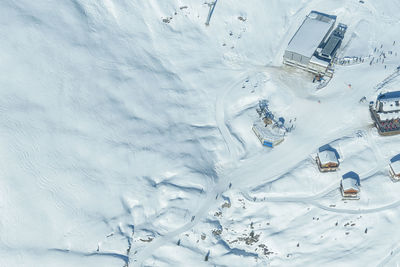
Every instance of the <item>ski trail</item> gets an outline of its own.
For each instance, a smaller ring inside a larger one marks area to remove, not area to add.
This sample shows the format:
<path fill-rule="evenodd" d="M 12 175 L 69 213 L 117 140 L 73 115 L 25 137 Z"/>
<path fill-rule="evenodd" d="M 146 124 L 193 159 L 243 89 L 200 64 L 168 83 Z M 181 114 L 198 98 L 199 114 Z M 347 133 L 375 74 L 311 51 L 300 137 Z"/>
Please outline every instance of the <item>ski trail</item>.
<path fill-rule="evenodd" d="M 385 87 L 386 85 L 390 83 L 394 80 L 399 76 L 400 76 L 400 65 L 393 73 L 388 76 L 374 87 L 375 91 L 378 91 Z"/>
<path fill-rule="evenodd" d="M 376 128 L 371 128 L 367 133 L 367 140 L 368 142 L 371 146 L 379 166 L 382 166 L 387 163 L 386 162 L 384 155 L 383 155 L 381 150 L 378 145 L 377 146 L 375 139 L 373 138 L 372 131 Z"/>
<path fill-rule="evenodd" d="M 393 250 L 392 250 L 390 254 L 385 257 L 377 266 L 378 267 L 383 267 L 388 266 L 388 265 L 392 259 L 392 258 L 398 254 L 399 254 L 400 250 L 400 246 L 397 247 Z M 396 263 L 396 266 L 398 266 L 398 263 Z M 396 244 L 399 242 L 394 243 Z"/>
<path fill-rule="evenodd" d="M 373 213 L 385 210 L 394 208 L 400 206 L 400 200 L 384 206 L 376 208 L 360 210 L 342 209 L 327 207 L 317 202 L 318 199 L 335 190 L 339 188 L 339 181 L 336 181 L 330 185 L 320 192 L 316 194 L 308 196 L 282 196 L 259 198 L 255 198 L 251 196 L 246 192 L 242 192 L 243 197 L 249 201 L 256 202 L 275 202 L 298 203 L 300 202 L 305 204 L 309 204 L 324 210 L 339 213 L 356 214 Z M 375 167 L 361 174 L 360 175 L 360 180 L 362 181 L 367 179 L 374 174 L 380 170 L 381 170 L 385 163 L 380 159 Z"/>
<path fill-rule="evenodd" d="M 239 167 L 231 171 L 227 176 L 235 177 L 235 184 L 240 186 L 238 187 L 249 188 L 254 187 L 260 184 L 260 182 L 267 183 L 276 179 L 287 172 L 287 170 L 295 167 L 308 155 L 314 152 L 321 146 L 337 139 L 336 136 L 340 133 L 350 134 L 355 132 L 362 125 L 357 125 L 355 124 L 350 127 L 344 126 L 332 132 L 327 136 L 315 135 L 309 133 L 309 138 L 314 139 L 314 143 L 313 147 L 308 144 L 299 144 L 294 140 L 285 140 L 285 142 L 280 145 L 281 150 L 273 150 L 265 157 L 249 162 L 245 162 Z M 239 179 L 247 176 L 245 175 L 255 168 L 259 168 L 264 167 L 264 162 L 268 162 L 262 173 L 268 174 L 257 177 L 251 177 L 251 182 L 247 179 Z"/>
<path fill-rule="evenodd" d="M 130 260 L 128 260 L 136 266 L 140 266 L 143 265 L 143 261 L 150 257 L 153 252 L 158 248 L 165 244 L 170 240 L 176 236 L 191 229 L 200 221 L 202 217 L 208 210 L 210 206 L 214 203 L 215 199 L 215 194 L 219 188 L 215 188 L 213 191 L 208 194 L 206 199 L 200 209 L 193 215 L 194 219 L 181 227 L 166 234 L 162 236 L 156 238 L 146 247 L 135 255 L 129 255 Z"/>
<path fill-rule="evenodd" d="M 226 177 L 220 177 L 218 182 L 207 196 L 199 210 L 193 215 L 194 219 L 181 227 L 155 239 L 155 240 L 142 250 L 135 255 L 130 255 L 129 257 L 131 262 L 136 266 L 141 266 L 146 259 L 158 248 L 165 244 L 174 237 L 193 228 L 207 213 L 215 201 L 215 197 L 227 189 L 226 181 L 227 181 Z M 230 162 L 233 162 L 239 158 L 240 154 L 238 146 L 230 133 L 225 121 L 225 103 L 224 101 L 229 92 L 230 92 L 237 86 L 249 75 L 255 71 L 251 70 L 241 74 L 238 79 L 227 86 L 218 96 L 216 102 L 216 120 L 218 128 L 222 136 L 230 156 Z"/>
<path fill-rule="evenodd" d="M 307 197 L 274 197 L 262 199 L 258 201 L 253 199 L 249 195 L 244 193 L 243 195 L 247 200 L 255 202 L 271 202 L 294 203 L 298 203 L 309 204 L 321 209 L 324 210 L 336 213 L 349 214 L 362 214 L 375 213 L 395 208 L 400 206 L 400 200 L 394 202 L 380 207 L 368 209 L 360 209 L 356 210 L 352 209 L 343 209 L 325 206 L 316 201 L 319 196 L 319 194 L 315 196 Z M 336 188 L 330 188 L 326 190 L 332 191 Z"/>
<path fill-rule="evenodd" d="M 219 177 L 218 182 L 214 187 L 211 192 L 208 193 L 206 198 L 197 212 L 193 214 L 194 220 L 162 236 L 155 238 L 148 246 L 144 248 L 135 255 L 130 254 L 129 256 L 130 262 L 137 266 L 141 266 L 146 259 L 158 248 L 162 246 L 176 236 L 193 228 L 208 212 L 212 208 L 215 201 L 215 198 L 228 189 L 229 175 L 225 175 L 221 174 Z M 231 91 L 237 87 L 240 88 L 240 84 L 249 76 L 258 72 L 267 70 L 269 66 L 264 66 L 252 65 L 254 66 L 246 71 L 242 71 L 238 79 L 231 83 L 217 96 L 216 103 L 216 120 L 219 131 L 221 133 L 230 157 L 229 163 L 233 163 L 239 159 L 240 155 L 240 147 L 234 139 L 229 130 L 226 124 L 225 117 L 225 98 Z"/>
<path fill-rule="evenodd" d="M 156 238 L 152 243 L 134 256 L 130 255 L 130 261 L 139 266 L 157 249 L 174 237 L 194 227 L 209 210 L 213 205 L 215 201 L 215 196 L 220 194 L 227 189 L 227 181 L 235 181 L 240 187 L 245 188 L 249 186 L 249 180 L 238 182 L 238 177 L 246 177 L 246 173 L 250 170 L 254 168 L 254 164 L 262 164 L 263 158 L 255 162 L 245 161 L 240 167 L 230 171 L 225 174 L 221 173 L 219 181 L 208 195 L 201 207 L 194 215 L 195 219 L 181 227 L 161 237 Z M 297 147 L 298 149 L 294 151 L 291 142 L 284 146 L 285 149 L 271 151 L 271 157 L 278 159 L 265 170 L 265 173 L 271 173 L 272 180 L 286 172 L 287 168 L 293 168 L 308 155 L 322 145 L 332 140 L 339 133 L 354 133 L 355 130 L 360 128 L 361 125 L 356 124 L 351 127 L 344 126 L 330 133 L 327 137 L 313 136 L 316 145 L 312 147 L 306 144 Z M 229 146 L 235 144 L 225 123 L 224 116 L 218 116 L 218 125 L 225 142 Z M 242 81 L 244 76 L 255 72 L 252 70 L 242 76 L 235 82 L 228 87 L 217 101 L 217 112 L 224 112 L 224 102 L 222 98 L 233 89 L 236 85 Z M 236 158 L 240 152 L 230 152 L 231 158 Z M 252 185 L 260 183 L 259 178 L 252 180 Z M 282 157 L 282 153 L 287 156 Z M 311 135 L 311 133 L 306 133 Z"/>
<path fill-rule="evenodd" d="M 238 159 L 240 156 L 240 149 L 239 145 L 235 141 L 227 126 L 225 119 L 225 99 L 228 94 L 236 87 L 240 85 L 243 81 L 252 72 L 243 72 L 238 80 L 234 82 L 230 85 L 218 95 L 216 102 L 216 120 L 219 131 L 223 138 L 227 149 L 230 154 L 231 161 Z"/>
<path fill-rule="evenodd" d="M 191 229 L 205 217 L 208 212 L 213 206 L 216 197 L 228 189 L 228 181 L 232 182 L 234 186 L 243 190 L 253 187 L 261 182 L 268 182 L 274 180 L 296 166 L 308 155 L 323 145 L 337 139 L 337 134 L 352 134 L 357 130 L 364 127 L 361 122 L 357 124 L 344 125 L 321 136 L 320 131 L 314 132 L 310 129 L 303 129 L 300 139 L 305 137 L 315 139 L 313 147 L 306 143 L 299 145 L 296 139 L 291 139 L 280 145 L 279 149 L 274 150 L 260 158 L 248 160 L 245 159 L 235 166 L 222 171 L 218 176 L 218 181 L 210 192 L 195 214 L 193 214 L 194 219 L 181 227 L 155 239 L 150 244 L 135 255 L 130 254 L 130 260 L 134 265 L 139 266 L 159 248 L 175 237 Z M 240 85 L 246 77 L 262 70 L 268 70 L 269 66 L 255 66 L 247 71 L 242 71 L 238 79 L 231 83 L 217 96 L 216 103 L 216 123 L 221 134 L 230 157 L 229 163 L 236 163 L 240 157 L 240 146 L 234 139 L 226 124 L 225 111 L 225 100 L 228 94 Z M 283 202 L 302 202 L 309 203 L 322 209 L 327 209 L 334 212 L 350 213 L 359 212 L 367 212 L 369 211 L 357 211 L 341 209 L 332 209 L 324 206 L 318 203 L 313 199 L 301 197 L 303 198 L 285 198 L 270 200 L 268 201 Z M 265 175 L 243 179 L 255 168 L 260 166 L 264 167 L 261 173 Z M 380 209 L 387 209 L 400 205 L 400 201 L 382 208 Z M 329 128 L 328 123 L 321 123 L 319 128 Z M 333 190 L 336 186 L 332 185 L 317 196 L 329 190 Z M 262 166 L 266 159 L 270 161 L 270 165 Z M 380 210 L 372 208 L 369 212 L 375 212 Z M 317 113 L 313 119 L 320 119 Z M 359 93 L 355 90 L 352 95 Z M 271 177 L 267 180 L 265 176 Z"/>
<path fill-rule="evenodd" d="M 325 206 L 315 201 L 310 201 L 309 203 L 323 210 L 324 210 L 336 213 L 349 214 L 364 214 L 375 213 L 395 208 L 400 206 L 400 200 L 384 206 L 368 209 L 360 209 L 356 210 L 348 209 L 341 209 L 330 207 Z"/>

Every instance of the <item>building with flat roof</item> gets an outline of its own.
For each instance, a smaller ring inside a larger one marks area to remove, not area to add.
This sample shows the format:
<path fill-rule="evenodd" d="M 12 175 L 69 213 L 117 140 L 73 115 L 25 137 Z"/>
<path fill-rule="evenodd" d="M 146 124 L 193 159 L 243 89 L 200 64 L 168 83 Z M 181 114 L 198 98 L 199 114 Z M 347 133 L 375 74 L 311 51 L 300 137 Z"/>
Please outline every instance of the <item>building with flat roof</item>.
<path fill-rule="evenodd" d="M 287 65 L 294 66 L 318 75 L 327 75 L 331 77 L 333 75 L 333 71 L 330 67 L 344 36 L 347 26 L 341 23 L 332 33 L 336 20 L 336 16 L 323 13 L 316 11 L 311 11 L 309 15 L 308 15 L 290 41 L 283 57 L 283 63 Z"/>

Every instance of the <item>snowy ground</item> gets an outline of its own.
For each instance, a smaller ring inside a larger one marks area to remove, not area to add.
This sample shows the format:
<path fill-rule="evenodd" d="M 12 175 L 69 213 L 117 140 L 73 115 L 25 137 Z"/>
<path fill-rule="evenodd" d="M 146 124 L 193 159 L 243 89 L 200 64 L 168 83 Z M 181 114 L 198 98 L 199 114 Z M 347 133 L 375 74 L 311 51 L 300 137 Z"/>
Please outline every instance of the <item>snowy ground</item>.
<path fill-rule="evenodd" d="M 204 25 L 209 9 L 207 3 L 191 0 L 154 1 L 6 0 L 0 4 L 1 61 L 0 86 L 0 266 L 337 266 L 395 266 L 400 263 L 400 233 L 396 226 L 400 223 L 400 183 L 393 183 L 388 176 L 389 159 L 400 152 L 400 136 L 380 137 L 372 126 L 367 104 L 378 94 L 373 87 L 393 72 L 400 63 L 400 3 L 389 0 L 290 1 L 218 1 L 208 27 Z M 311 75 L 282 65 L 282 56 L 288 42 L 311 9 L 338 15 L 338 21 L 349 25 L 340 57 L 363 57 L 364 63 L 337 66 L 334 77 L 326 88 L 317 91 Z M 288 118 L 296 118 L 296 129 L 288 135 L 284 142 L 272 150 L 262 147 L 250 128 L 257 115 L 255 109 L 260 99 L 268 99 L 274 112 Z M 342 158 L 338 173 L 319 173 L 313 161 L 318 147 L 329 143 L 337 149 Z M 339 191 L 340 176 L 353 170 L 361 177 L 361 198 L 357 201 L 343 201 Z M 383 90 L 400 90 L 399 78 L 387 84 Z M 367 103 L 358 103 L 365 95 Z"/>

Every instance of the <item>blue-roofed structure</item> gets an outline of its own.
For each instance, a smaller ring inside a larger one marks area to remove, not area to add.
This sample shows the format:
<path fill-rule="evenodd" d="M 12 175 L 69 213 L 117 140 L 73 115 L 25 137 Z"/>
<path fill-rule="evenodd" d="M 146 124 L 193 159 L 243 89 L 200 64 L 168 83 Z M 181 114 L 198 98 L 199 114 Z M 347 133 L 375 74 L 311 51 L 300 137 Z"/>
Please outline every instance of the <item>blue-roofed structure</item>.
<path fill-rule="evenodd" d="M 277 127 L 272 127 L 272 125 L 266 125 L 264 121 L 260 119 L 259 119 L 254 122 L 252 129 L 255 134 L 263 146 L 270 147 L 272 148 L 279 144 L 283 141 L 285 136 L 285 132 L 281 129 Z"/>
<path fill-rule="evenodd" d="M 343 199 L 359 199 L 360 185 L 360 179 L 358 174 L 352 171 L 350 171 L 342 176 L 340 186 Z"/>
<path fill-rule="evenodd" d="M 334 152 L 337 159 L 340 159 L 340 156 L 337 150 L 329 144 L 325 144 L 327 145 L 324 145 L 320 147 L 319 147 L 318 151 L 320 152 L 324 151 L 328 150 L 326 151 L 330 151 Z"/>
<path fill-rule="evenodd" d="M 399 154 L 395 156 L 391 159 L 391 161 L 389 165 L 389 173 L 392 180 L 392 181 L 396 182 L 400 181 L 400 154 Z"/>
<path fill-rule="evenodd" d="M 294 125 L 290 119 L 288 123 L 283 117 L 278 117 L 273 114 L 270 110 L 268 101 L 264 99 L 259 101 L 259 106 L 256 110 L 260 117 L 254 123 L 252 129 L 255 134 L 263 146 L 271 147 L 271 148 L 281 143 L 284 139 L 286 133 L 290 132 L 294 129 Z"/>
<path fill-rule="evenodd" d="M 389 100 L 400 99 L 400 91 L 391 91 L 393 92 L 388 92 L 382 93 L 378 95 L 377 100 L 380 101 Z"/>
<path fill-rule="evenodd" d="M 390 160 L 392 163 L 398 161 L 400 161 L 400 154 L 395 155 L 397 156 L 392 157 L 392 159 Z"/>
<path fill-rule="evenodd" d="M 339 159 L 340 157 L 336 149 L 335 149 L 331 146 L 328 144 L 319 148 L 317 155 L 315 160 L 316 160 L 317 165 L 320 172 L 328 172 L 337 171 L 339 167 Z"/>

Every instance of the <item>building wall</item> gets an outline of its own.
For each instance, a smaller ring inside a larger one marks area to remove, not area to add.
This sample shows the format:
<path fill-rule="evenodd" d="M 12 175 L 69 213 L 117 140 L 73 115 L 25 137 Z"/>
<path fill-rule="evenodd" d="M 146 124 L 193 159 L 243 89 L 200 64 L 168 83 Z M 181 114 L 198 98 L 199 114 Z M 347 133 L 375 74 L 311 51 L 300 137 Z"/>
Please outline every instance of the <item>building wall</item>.
<path fill-rule="evenodd" d="M 316 72 L 323 73 L 325 73 L 327 71 L 327 67 L 317 64 L 316 64 L 312 62 L 310 62 L 309 67 L 311 69 Z"/>
<path fill-rule="evenodd" d="M 325 164 L 321 164 L 319 165 L 323 168 L 338 167 L 338 164 L 333 162 L 330 162 Z"/>
<path fill-rule="evenodd" d="M 294 61 L 299 64 L 307 66 L 309 64 L 310 58 L 290 51 L 286 50 L 284 55 L 284 59 L 292 61 Z"/>
<path fill-rule="evenodd" d="M 346 189 L 348 190 L 344 190 L 342 191 L 346 194 L 356 194 L 359 192 L 357 190 L 353 189 Z"/>

